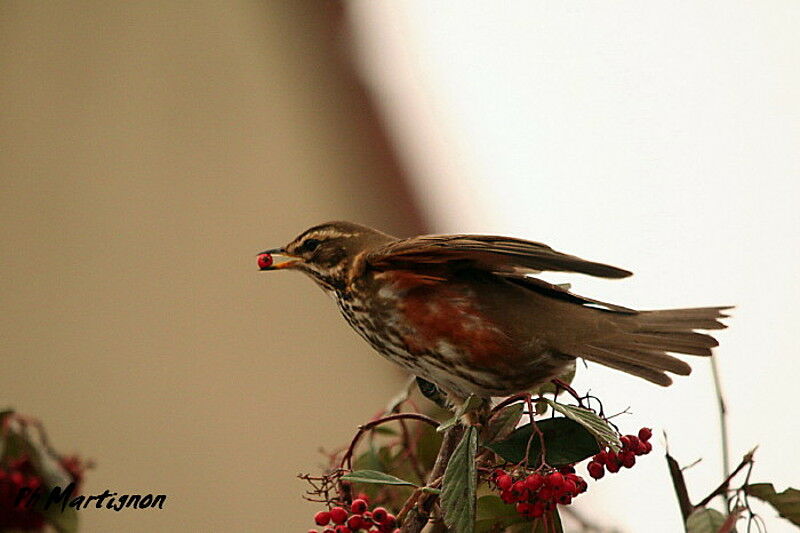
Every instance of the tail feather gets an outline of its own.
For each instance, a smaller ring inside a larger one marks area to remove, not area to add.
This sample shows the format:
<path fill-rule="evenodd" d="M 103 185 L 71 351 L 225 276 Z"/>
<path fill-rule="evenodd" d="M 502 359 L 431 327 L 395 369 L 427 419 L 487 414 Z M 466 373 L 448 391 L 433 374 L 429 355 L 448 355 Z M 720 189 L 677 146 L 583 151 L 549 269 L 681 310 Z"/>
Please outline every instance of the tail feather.
<path fill-rule="evenodd" d="M 625 333 L 603 340 L 603 346 L 647 350 L 665 351 L 702 356 L 711 356 L 711 348 L 718 345 L 717 341 L 711 336 L 698 333 L 688 333 L 682 332 L 662 333 L 653 334 Z"/>
<path fill-rule="evenodd" d="M 649 381 L 665 386 L 673 382 L 666 372 L 687 376 L 691 371 L 689 364 L 665 352 L 709 357 L 718 342 L 711 336 L 693 330 L 713 330 L 728 327 L 718 320 L 727 316 L 721 312 L 731 307 L 711 307 L 707 308 L 673 309 L 641 312 L 631 315 L 613 315 L 616 327 L 613 333 L 595 338 L 576 349 L 574 355 L 641 377 Z"/>
<path fill-rule="evenodd" d="M 586 354 L 584 357 L 605 364 L 609 361 L 615 360 L 654 370 L 661 372 L 666 371 L 681 375 L 688 375 L 691 371 L 690 366 L 683 361 L 673 356 L 660 352 L 621 348 L 614 348 L 600 347 L 592 345 L 586 345 L 583 349 Z"/>
<path fill-rule="evenodd" d="M 636 315 L 638 324 L 636 332 L 675 332 L 699 329 L 708 330 L 724 329 L 728 327 L 717 319 L 729 317 L 729 315 L 721 312 L 732 308 L 732 306 L 722 306 L 724 307 L 693 308 L 647 311 L 641 311 Z"/>
<path fill-rule="evenodd" d="M 603 351 L 609 354 L 607 355 L 599 354 L 594 347 L 588 346 L 586 351 L 583 352 L 586 359 L 599 363 L 604 365 L 642 378 L 662 386 L 667 386 L 672 383 L 672 379 L 663 372 L 647 367 L 638 364 L 632 363 L 618 357 L 616 353 Z"/>

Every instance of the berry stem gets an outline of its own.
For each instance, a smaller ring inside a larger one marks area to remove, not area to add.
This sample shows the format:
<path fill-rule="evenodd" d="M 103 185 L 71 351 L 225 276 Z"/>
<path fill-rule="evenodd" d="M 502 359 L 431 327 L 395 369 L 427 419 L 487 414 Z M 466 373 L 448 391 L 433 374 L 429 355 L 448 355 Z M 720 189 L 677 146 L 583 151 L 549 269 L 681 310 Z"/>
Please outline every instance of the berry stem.
<path fill-rule="evenodd" d="M 562 380 L 558 378 L 553 378 L 551 381 L 556 388 L 556 397 L 557 397 L 559 387 L 565 391 L 573 397 L 577 401 L 580 406 L 583 406 L 583 399 L 569 384 Z"/>
<path fill-rule="evenodd" d="M 540 443 L 541 450 L 540 459 L 540 466 L 547 466 L 546 457 L 546 448 L 544 435 L 534 420 L 534 410 L 530 393 L 526 394 L 524 399 L 527 405 L 529 419 L 533 431 L 527 443 L 525 457 L 524 461 L 527 466 L 529 463 L 529 457 L 530 449 L 534 433 L 538 436 Z"/>

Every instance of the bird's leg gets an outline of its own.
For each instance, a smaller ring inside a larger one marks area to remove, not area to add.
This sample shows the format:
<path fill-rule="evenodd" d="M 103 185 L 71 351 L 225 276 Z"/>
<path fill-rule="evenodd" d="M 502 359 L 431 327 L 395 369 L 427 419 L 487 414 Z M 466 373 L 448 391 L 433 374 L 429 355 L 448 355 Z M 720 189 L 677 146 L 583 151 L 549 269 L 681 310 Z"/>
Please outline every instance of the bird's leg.
<path fill-rule="evenodd" d="M 440 407 L 444 409 L 450 409 L 447 399 L 437 385 L 420 377 L 416 377 L 416 382 L 421 393 L 427 398 L 435 403 Z"/>

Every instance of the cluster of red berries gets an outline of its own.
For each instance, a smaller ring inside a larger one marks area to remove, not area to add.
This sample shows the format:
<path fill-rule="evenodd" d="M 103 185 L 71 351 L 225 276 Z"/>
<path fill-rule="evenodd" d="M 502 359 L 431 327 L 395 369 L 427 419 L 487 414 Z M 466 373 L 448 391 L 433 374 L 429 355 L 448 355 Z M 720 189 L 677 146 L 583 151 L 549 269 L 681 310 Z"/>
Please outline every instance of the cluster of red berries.
<path fill-rule="evenodd" d="M 36 530 L 42 528 L 44 524 L 44 517 L 27 505 L 24 499 L 15 506 L 18 496 L 23 488 L 27 488 L 32 492 L 43 485 L 43 479 L 36 471 L 28 455 L 25 455 L 11 460 L 5 465 L 0 465 L 0 530 L 10 529 L 29 530 Z M 77 486 L 82 482 L 84 466 L 77 457 L 65 457 L 60 459 L 61 466 L 68 472 Z"/>
<path fill-rule="evenodd" d="M 640 428 L 638 435 L 625 435 L 620 438 L 622 448 L 618 453 L 610 450 L 604 450 L 594 456 L 592 460 L 588 463 L 587 468 L 590 476 L 596 480 L 602 478 L 605 474 L 606 469 L 611 473 L 617 473 L 622 467 L 629 468 L 633 467 L 636 461 L 636 456 L 649 454 L 652 449 L 652 445 L 649 441 L 652 436 L 652 430 L 648 428 Z"/>
<path fill-rule="evenodd" d="M 317 525 L 322 526 L 327 526 L 322 533 L 356 533 L 360 531 L 365 531 L 369 533 L 399 533 L 400 529 L 397 526 L 397 518 L 382 507 L 376 507 L 370 512 L 367 498 L 362 494 L 351 503 L 349 510 L 339 506 L 333 507 L 329 510 L 318 512 L 314 518 Z M 308 533 L 320 533 L 315 529 L 311 529 Z"/>
<path fill-rule="evenodd" d="M 44 524 L 44 517 L 36 512 L 21 505 L 17 506 L 14 505 L 18 495 L 23 488 L 34 490 L 40 487 L 43 482 L 42 477 L 35 473 L 33 466 L 30 459 L 26 456 L 11 461 L 5 466 L 0 466 L 0 530 L 11 529 L 25 529 L 29 530 L 42 528 Z"/>
<path fill-rule="evenodd" d="M 525 472 L 516 476 L 501 469 L 494 471 L 492 478 L 492 482 L 500 492 L 501 499 L 508 504 L 516 503 L 516 511 L 527 518 L 537 518 L 553 508 L 556 504 L 569 505 L 575 497 L 587 490 L 588 486 L 585 480 L 576 474 L 573 467 L 569 466 L 556 470 L 529 473 Z"/>

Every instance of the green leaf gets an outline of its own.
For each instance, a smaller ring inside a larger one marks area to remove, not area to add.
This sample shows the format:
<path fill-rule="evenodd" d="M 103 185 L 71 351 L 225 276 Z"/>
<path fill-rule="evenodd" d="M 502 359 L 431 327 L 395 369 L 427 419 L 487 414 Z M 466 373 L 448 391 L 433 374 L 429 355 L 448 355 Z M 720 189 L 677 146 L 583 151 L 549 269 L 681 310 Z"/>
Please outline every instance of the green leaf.
<path fill-rule="evenodd" d="M 477 427 L 469 426 L 451 457 L 444 474 L 442 485 L 441 501 L 445 522 L 452 530 L 461 533 L 474 533 L 475 529 L 477 472 L 475 462 L 475 457 L 477 449 Z"/>
<path fill-rule="evenodd" d="M 52 525 L 59 533 L 76 533 L 78 530 L 78 514 L 76 508 L 67 506 L 62 512 L 61 505 L 51 505 L 48 509 L 40 511 L 43 515 L 48 523 Z"/>
<path fill-rule="evenodd" d="M 358 470 L 342 476 L 341 479 L 347 481 L 358 483 L 378 484 L 389 485 L 404 485 L 417 487 L 415 484 L 410 482 L 385 473 L 373 470 Z"/>
<path fill-rule="evenodd" d="M 610 447 L 613 451 L 618 451 L 622 448 L 619 436 L 611 425 L 592 411 L 581 407 L 561 404 L 545 398 L 544 400 L 555 410 L 584 426 L 590 432 L 594 435 L 600 445 Z"/>
<path fill-rule="evenodd" d="M 417 455 L 424 471 L 428 472 L 432 469 L 442 443 L 443 436 L 430 426 L 426 424 L 422 428 L 417 444 Z"/>
<path fill-rule="evenodd" d="M 588 431 L 584 426 L 568 418 L 552 418 L 535 423 L 543 435 L 546 449 L 546 462 L 553 466 L 560 466 L 581 461 L 599 452 L 600 448 L 593 434 Z M 531 424 L 526 424 L 516 429 L 504 441 L 487 444 L 486 447 L 492 450 L 508 461 L 514 463 L 519 463 L 524 459 L 527 445 L 530 439 L 530 451 L 529 460 L 536 463 L 541 454 L 541 447 L 538 435 L 534 434 Z"/>
<path fill-rule="evenodd" d="M 354 463 L 355 470 L 368 470 L 385 471 L 389 470 L 390 465 L 392 461 L 391 453 L 388 446 L 376 447 L 371 445 L 364 453 L 357 457 Z"/>
<path fill-rule="evenodd" d="M 518 513 L 514 505 L 504 503 L 497 495 L 487 495 L 480 497 L 477 501 L 476 524 L 475 533 L 492 533 L 506 528 L 514 524 L 526 522 L 528 520 Z"/>
<path fill-rule="evenodd" d="M 686 527 L 687 533 L 717 533 L 724 524 L 726 519 L 724 515 L 718 511 L 713 509 L 703 507 L 696 510 L 686 519 Z"/>
<path fill-rule="evenodd" d="M 35 472 L 41 476 L 44 484 L 49 487 L 59 486 L 66 487 L 72 480 L 68 472 L 61 466 L 59 459 L 45 443 L 41 433 L 25 431 L 19 421 L 12 419 L 6 425 L 7 430 L 4 441 L 3 458 L 16 457 L 28 453 Z"/>
<path fill-rule="evenodd" d="M 480 408 L 487 404 L 484 399 L 471 394 L 464 403 L 460 405 L 456 411 L 454 416 L 440 425 L 437 429 L 438 432 L 443 432 L 455 425 L 464 414 Z"/>
<path fill-rule="evenodd" d="M 759 483 L 757 484 L 751 484 L 746 487 L 747 494 L 751 495 L 768 503 L 777 510 L 781 517 L 785 518 L 796 525 L 800 525 L 800 490 L 789 488 L 778 494 L 771 483 Z"/>
<path fill-rule="evenodd" d="M 521 418 L 524 410 L 524 403 L 515 403 L 502 409 L 490 418 L 481 434 L 481 442 L 486 443 L 504 440 L 515 429 Z"/>

